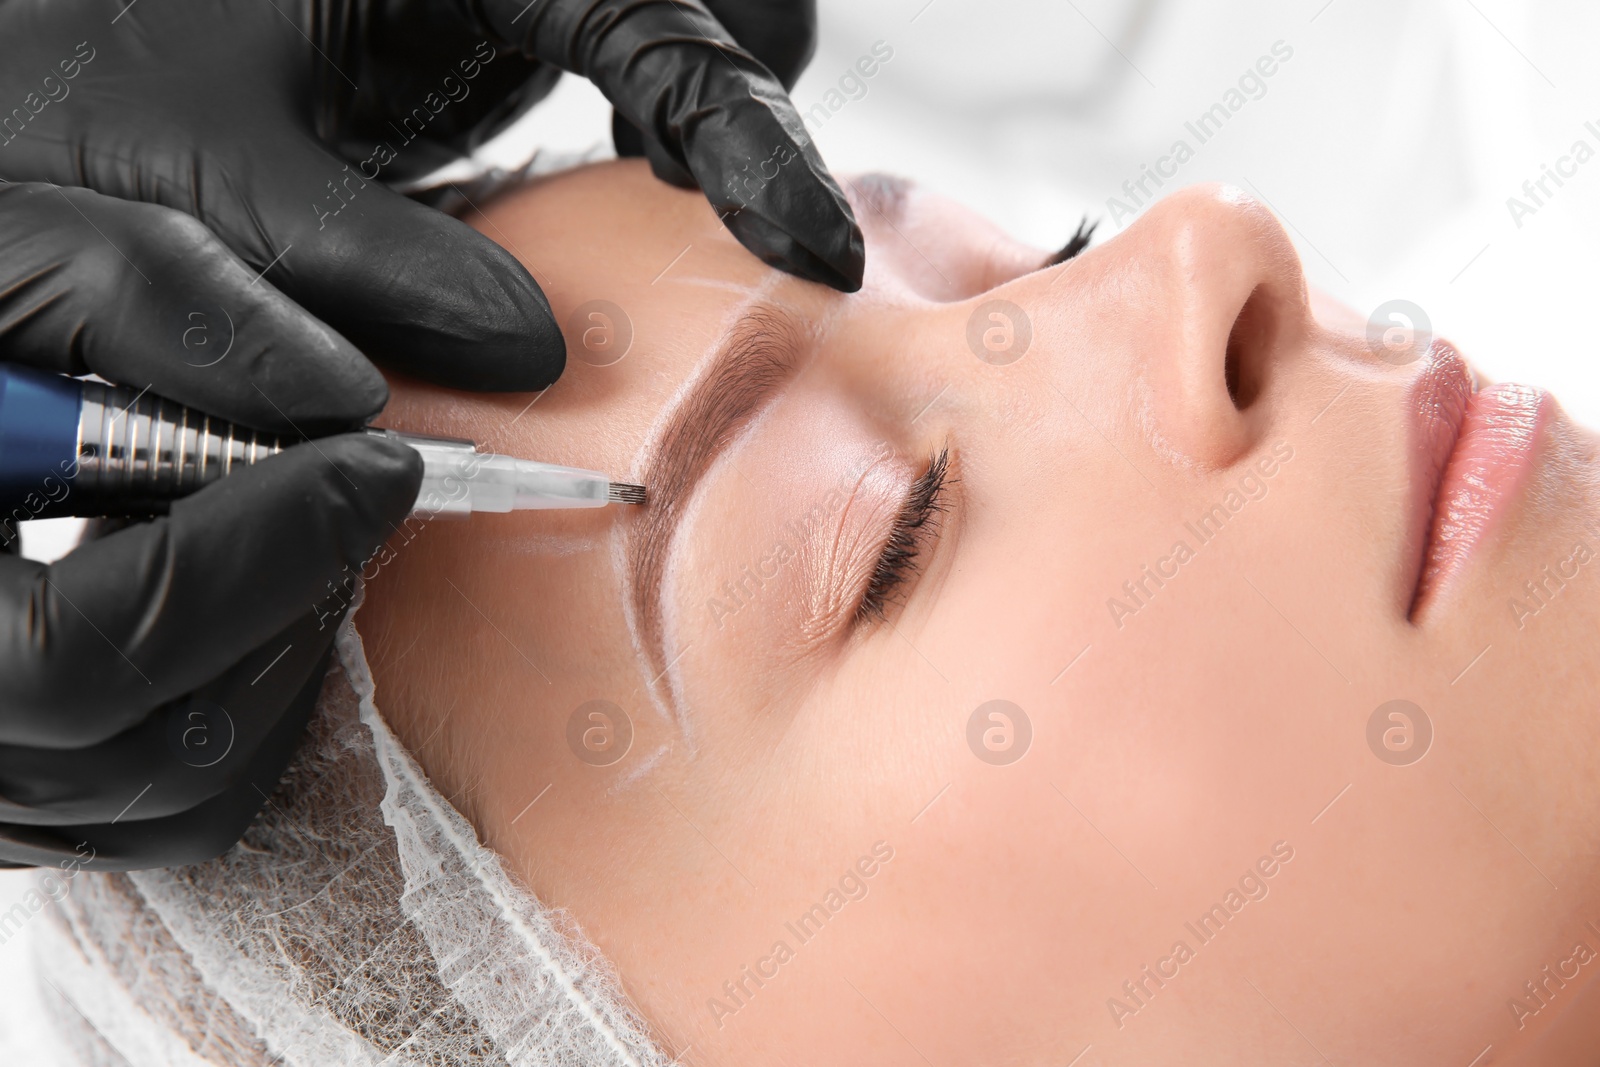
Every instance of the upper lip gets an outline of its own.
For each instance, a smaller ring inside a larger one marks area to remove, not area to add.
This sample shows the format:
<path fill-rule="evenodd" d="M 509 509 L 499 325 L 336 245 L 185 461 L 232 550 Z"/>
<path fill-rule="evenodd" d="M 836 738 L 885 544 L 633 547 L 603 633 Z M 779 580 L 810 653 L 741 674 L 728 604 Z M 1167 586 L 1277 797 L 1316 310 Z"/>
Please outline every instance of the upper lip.
<path fill-rule="evenodd" d="M 1410 418 L 1410 521 L 1405 564 L 1409 572 L 1407 615 L 1415 613 L 1438 505 L 1438 497 L 1447 467 L 1458 442 L 1470 397 L 1475 390 L 1473 376 L 1466 362 L 1452 346 L 1435 340 L 1424 357 L 1427 364 L 1413 382 L 1406 397 Z"/>

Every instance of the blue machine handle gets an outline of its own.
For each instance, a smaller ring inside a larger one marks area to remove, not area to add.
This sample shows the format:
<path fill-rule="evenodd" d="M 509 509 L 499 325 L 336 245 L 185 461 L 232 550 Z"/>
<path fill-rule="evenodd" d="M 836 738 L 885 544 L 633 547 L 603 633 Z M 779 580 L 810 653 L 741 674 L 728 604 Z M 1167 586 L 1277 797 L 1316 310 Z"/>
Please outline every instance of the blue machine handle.
<path fill-rule="evenodd" d="M 50 501 L 60 499 L 62 485 L 76 474 L 78 432 L 83 386 L 75 379 L 15 364 L 0 362 L 0 519 L 35 517 Z"/>

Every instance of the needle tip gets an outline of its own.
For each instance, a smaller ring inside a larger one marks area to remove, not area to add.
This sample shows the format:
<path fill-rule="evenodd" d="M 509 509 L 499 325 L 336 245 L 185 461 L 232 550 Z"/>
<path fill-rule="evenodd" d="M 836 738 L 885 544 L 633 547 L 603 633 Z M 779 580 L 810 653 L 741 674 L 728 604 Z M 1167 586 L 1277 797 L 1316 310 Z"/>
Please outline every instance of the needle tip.
<path fill-rule="evenodd" d="M 646 503 L 646 490 L 644 486 L 630 483 L 611 482 L 609 486 L 608 499 L 613 503 L 622 503 L 636 505 L 642 505 Z"/>

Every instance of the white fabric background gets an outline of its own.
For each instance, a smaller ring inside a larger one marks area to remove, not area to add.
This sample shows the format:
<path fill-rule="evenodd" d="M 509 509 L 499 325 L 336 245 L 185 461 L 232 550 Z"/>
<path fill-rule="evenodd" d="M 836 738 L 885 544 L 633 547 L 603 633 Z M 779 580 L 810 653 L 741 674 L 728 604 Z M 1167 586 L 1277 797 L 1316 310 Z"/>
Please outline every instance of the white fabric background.
<path fill-rule="evenodd" d="M 1600 153 L 1600 138 L 1583 128 L 1588 119 L 1600 130 L 1600 67 L 1591 60 L 1600 32 L 1600 7 L 1570 0 L 820 0 L 822 31 L 817 57 L 792 94 L 804 113 L 880 40 L 894 56 L 814 133 L 826 160 L 839 172 L 876 169 L 913 177 L 986 212 L 1014 234 L 1047 247 L 1063 241 L 1082 214 L 1107 215 L 1106 199 L 1184 136 L 1184 125 L 1215 102 L 1279 39 L 1295 54 L 1167 186 L 1219 179 L 1241 185 L 1269 202 L 1292 233 L 1313 282 L 1365 313 L 1392 298 L 1411 300 L 1490 377 L 1547 386 L 1579 420 L 1600 428 L 1600 376 L 1588 314 L 1597 301 L 1595 235 L 1600 232 L 1600 157 L 1586 164 L 1518 228 L 1505 203 L 1581 138 Z M 579 150 L 607 137 L 609 109 L 592 88 L 570 77 L 514 134 L 554 148 Z M 48 1050 L 27 1043 L 26 1024 L 38 1015 L 26 973 L 27 931 L 0 947 L 0 1054 L 4 1062 L 52 1063 Z M 47 526 L 30 537 L 30 554 L 56 554 L 63 534 Z M 21 878 L 0 873 L 0 913 L 21 893 Z"/>

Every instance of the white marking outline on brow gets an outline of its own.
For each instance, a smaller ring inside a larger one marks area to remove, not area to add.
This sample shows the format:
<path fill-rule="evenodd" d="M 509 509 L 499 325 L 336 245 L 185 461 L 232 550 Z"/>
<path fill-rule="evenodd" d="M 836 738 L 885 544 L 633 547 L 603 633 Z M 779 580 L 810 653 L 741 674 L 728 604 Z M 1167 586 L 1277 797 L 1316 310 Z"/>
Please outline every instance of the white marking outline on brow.
<path fill-rule="evenodd" d="M 657 413 L 632 461 L 629 476 L 636 482 L 643 480 L 649 459 L 659 451 L 667 428 L 689 394 L 710 372 L 716 357 L 752 308 L 768 301 L 771 293 L 785 279 L 774 271 L 760 286 L 746 288 L 747 298 L 725 312 L 722 326 L 690 372 L 678 385 L 669 399 Z M 664 721 L 676 725 L 692 759 L 696 751 L 691 727 L 681 705 L 673 706 L 663 697 L 658 678 L 652 682 L 653 663 L 640 631 L 633 580 L 627 557 L 628 538 L 620 524 L 614 524 L 611 531 L 612 557 L 622 593 L 624 619 L 641 673 L 644 688 L 653 707 Z M 674 544 L 666 547 L 664 572 L 671 568 Z M 667 691 L 675 696 L 674 688 L 669 679 Z"/>
<path fill-rule="evenodd" d="M 691 755 L 696 751 L 687 723 L 687 705 L 679 664 L 693 644 L 678 649 L 677 634 L 681 628 L 679 599 L 676 595 L 675 558 L 705 503 L 707 489 L 724 469 L 731 468 L 737 473 L 732 461 L 745 443 L 769 418 L 775 405 L 769 404 L 758 411 L 723 448 L 721 453 L 699 479 L 694 494 L 686 501 L 665 554 L 661 603 L 663 657 L 667 666 L 662 672 L 673 704 L 685 720 L 685 740 Z"/>
<path fill-rule="evenodd" d="M 675 657 L 666 654 L 670 635 L 677 629 L 676 616 L 678 605 L 667 595 L 675 568 L 674 559 L 705 500 L 704 489 L 710 486 L 718 469 L 731 464 L 742 445 L 771 415 L 777 403 L 769 403 L 761 408 L 724 448 L 718 458 L 699 480 L 694 496 L 687 501 L 665 553 L 664 580 L 661 599 L 663 651 L 667 668 L 663 671 L 690 757 L 697 753 L 687 714 L 687 702 L 684 698 L 681 661 L 687 647 Z M 784 306 L 769 296 L 776 284 L 786 279 L 778 274 L 772 280 L 774 284 L 764 287 L 747 303 L 741 306 L 718 341 L 718 349 L 751 308 L 762 304 L 780 308 Z M 841 312 L 838 305 L 833 305 L 813 321 L 800 318 L 807 326 L 807 336 L 819 344 L 828 336 Z M 694 379 L 702 377 L 710 365 L 704 360 Z M 801 367 L 785 388 L 805 372 L 808 363 Z M 664 425 L 652 430 L 657 445 Z M 681 394 L 674 399 L 674 408 L 682 398 Z"/>
<path fill-rule="evenodd" d="M 632 787 L 659 764 L 670 748 L 670 743 L 663 743 L 635 766 L 626 772 L 606 790 L 606 796 L 612 796 Z"/>

